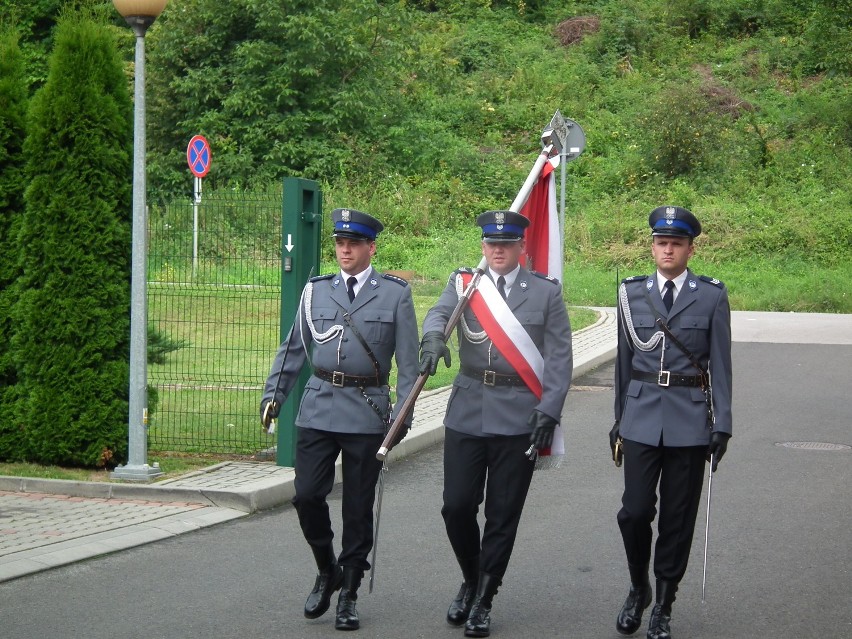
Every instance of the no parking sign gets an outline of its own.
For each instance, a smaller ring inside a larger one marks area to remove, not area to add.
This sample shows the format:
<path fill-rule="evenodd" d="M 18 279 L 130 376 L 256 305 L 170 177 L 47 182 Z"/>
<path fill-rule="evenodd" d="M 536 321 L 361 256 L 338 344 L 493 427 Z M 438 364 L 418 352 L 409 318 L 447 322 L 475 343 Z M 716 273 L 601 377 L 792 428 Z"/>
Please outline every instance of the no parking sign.
<path fill-rule="evenodd" d="M 193 277 L 195 277 L 198 266 L 198 206 L 201 202 L 202 180 L 210 170 L 211 153 L 208 141 L 202 135 L 194 135 L 187 146 L 187 160 L 189 168 L 194 176 L 193 227 Z"/>
<path fill-rule="evenodd" d="M 210 147 L 208 142 L 202 135 L 195 135 L 190 141 L 187 148 L 187 160 L 190 170 L 196 178 L 204 178 L 210 169 L 211 156 Z"/>

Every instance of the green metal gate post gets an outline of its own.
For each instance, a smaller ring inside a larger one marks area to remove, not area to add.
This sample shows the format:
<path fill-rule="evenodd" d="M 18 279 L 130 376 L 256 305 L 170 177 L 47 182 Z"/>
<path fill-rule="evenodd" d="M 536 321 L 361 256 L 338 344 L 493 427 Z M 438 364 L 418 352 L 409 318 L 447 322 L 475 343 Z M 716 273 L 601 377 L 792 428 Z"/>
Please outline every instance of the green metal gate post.
<path fill-rule="evenodd" d="M 315 275 L 319 275 L 322 217 L 322 195 L 317 182 L 299 178 L 284 178 L 283 190 L 282 233 L 281 308 L 280 333 L 282 342 L 287 336 L 296 317 L 301 292 L 311 272 Z M 278 423 L 276 462 L 278 466 L 295 466 L 296 430 L 295 424 L 301 397 L 301 392 L 310 376 L 309 366 L 304 366 L 293 391 L 281 408 Z"/>

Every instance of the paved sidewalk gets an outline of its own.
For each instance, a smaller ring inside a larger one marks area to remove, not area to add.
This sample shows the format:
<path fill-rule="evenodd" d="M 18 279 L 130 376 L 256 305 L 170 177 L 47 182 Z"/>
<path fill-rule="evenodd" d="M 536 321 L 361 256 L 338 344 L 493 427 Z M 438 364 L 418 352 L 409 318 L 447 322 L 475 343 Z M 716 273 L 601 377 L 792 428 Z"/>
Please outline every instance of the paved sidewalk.
<path fill-rule="evenodd" d="M 59 566 L 166 538 L 288 503 L 293 495 L 294 469 L 265 462 L 226 462 L 175 479 L 149 484 L 71 481 L 0 476 L 0 582 Z M 422 393 L 415 405 L 412 431 L 388 456 L 388 462 L 414 453 L 444 439 L 442 422 L 450 387 Z M 613 308 L 599 308 L 600 318 L 595 324 L 573 334 L 574 379 L 614 357 L 616 344 L 615 312 Z"/>

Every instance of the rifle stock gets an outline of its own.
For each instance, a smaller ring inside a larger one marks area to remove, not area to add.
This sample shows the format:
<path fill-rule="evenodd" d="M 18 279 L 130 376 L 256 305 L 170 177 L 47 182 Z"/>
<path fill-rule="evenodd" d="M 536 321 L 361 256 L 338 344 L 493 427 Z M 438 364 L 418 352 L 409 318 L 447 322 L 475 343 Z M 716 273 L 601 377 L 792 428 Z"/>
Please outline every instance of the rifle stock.
<path fill-rule="evenodd" d="M 421 373 L 416 380 L 411 390 L 399 410 L 376 455 L 377 460 L 384 461 L 393 447 L 393 443 L 402 428 L 405 421 L 413 410 L 414 403 L 422 391 L 429 376 L 429 373 Z M 444 329 L 444 343 L 448 340 L 459 321 L 477 285 L 484 272 L 485 262 L 484 257 L 476 269 L 472 278 L 449 318 Z"/>

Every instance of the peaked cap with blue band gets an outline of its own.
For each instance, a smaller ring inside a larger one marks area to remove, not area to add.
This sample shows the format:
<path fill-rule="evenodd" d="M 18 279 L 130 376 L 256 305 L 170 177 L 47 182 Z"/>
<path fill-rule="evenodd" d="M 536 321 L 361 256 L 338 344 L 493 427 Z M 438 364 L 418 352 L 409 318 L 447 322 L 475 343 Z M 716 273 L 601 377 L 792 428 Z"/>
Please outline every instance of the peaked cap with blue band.
<path fill-rule="evenodd" d="M 363 212 L 353 209 L 344 208 L 340 209 L 336 209 L 332 211 L 333 230 L 332 237 L 344 237 L 353 239 L 374 241 L 379 233 L 384 229 L 383 224 L 375 218 Z"/>
<path fill-rule="evenodd" d="M 661 206 L 654 209 L 649 215 L 649 224 L 652 230 L 652 236 L 673 236 L 694 238 L 701 234 L 701 225 L 697 218 L 687 209 L 675 206 Z"/>
<path fill-rule="evenodd" d="M 525 230 L 529 225 L 529 219 L 521 214 L 511 211 L 486 211 L 477 217 L 476 222 L 482 229 L 482 240 L 486 242 L 509 242 L 523 239 Z"/>

